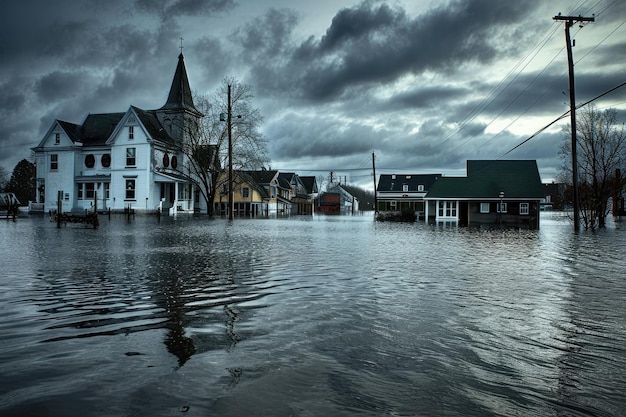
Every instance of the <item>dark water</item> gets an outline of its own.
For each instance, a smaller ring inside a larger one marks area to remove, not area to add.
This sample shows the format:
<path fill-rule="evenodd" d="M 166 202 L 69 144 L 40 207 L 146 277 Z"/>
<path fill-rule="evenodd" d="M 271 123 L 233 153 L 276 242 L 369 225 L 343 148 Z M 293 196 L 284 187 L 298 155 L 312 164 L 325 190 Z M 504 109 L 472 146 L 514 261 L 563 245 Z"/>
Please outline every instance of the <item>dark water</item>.
<path fill-rule="evenodd" d="M 568 220 L 545 213 L 540 231 L 467 229 L 441 225 L 375 223 L 370 216 L 222 221 L 147 218 L 102 220 L 98 230 L 72 225 L 59 229 L 45 219 L 33 217 L 0 224 L 0 416 L 490 416 L 617 416 L 626 413 L 626 224 L 612 225 L 607 231 L 574 233 Z"/>

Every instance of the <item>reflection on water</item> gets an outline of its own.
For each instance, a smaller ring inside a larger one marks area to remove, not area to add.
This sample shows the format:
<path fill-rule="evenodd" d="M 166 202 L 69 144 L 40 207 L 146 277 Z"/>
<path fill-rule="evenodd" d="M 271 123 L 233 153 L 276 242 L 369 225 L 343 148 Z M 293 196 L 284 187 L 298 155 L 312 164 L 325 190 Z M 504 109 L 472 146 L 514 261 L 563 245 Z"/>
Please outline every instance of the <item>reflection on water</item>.
<path fill-rule="evenodd" d="M 0 415 L 78 416 L 263 415 L 619 415 L 625 406 L 626 332 L 624 230 L 620 222 L 601 232 L 574 234 L 568 220 L 546 212 L 539 231 L 469 229 L 446 225 L 376 223 L 368 216 L 247 220 L 161 219 L 138 217 L 129 223 L 123 219 L 103 220 L 99 230 L 72 226 L 60 229 L 38 217 L 0 224 L 0 309 L 3 319 L 0 325 Z"/>

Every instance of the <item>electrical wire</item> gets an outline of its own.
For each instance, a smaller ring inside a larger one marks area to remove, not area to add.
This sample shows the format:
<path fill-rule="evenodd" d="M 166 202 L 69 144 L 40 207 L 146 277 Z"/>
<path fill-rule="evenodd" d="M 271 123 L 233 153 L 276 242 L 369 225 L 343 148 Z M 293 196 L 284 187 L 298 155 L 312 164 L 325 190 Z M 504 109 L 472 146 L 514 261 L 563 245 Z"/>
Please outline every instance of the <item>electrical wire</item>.
<path fill-rule="evenodd" d="M 517 78 L 521 73 L 532 61 L 545 46 L 555 33 L 559 26 L 557 24 L 552 30 L 548 30 L 544 35 L 543 39 L 539 42 L 519 61 L 512 67 L 507 74 L 476 107 L 469 113 L 465 117 L 457 127 L 444 136 L 432 146 L 438 146 L 446 142 L 454 135 L 459 132 L 470 123 L 495 101 Z"/>
<path fill-rule="evenodd" d="M 569 115 L 570 111 L 568 110 L 556 119 L 540 129 L 528 138 L 523 141 L 505 153 L 497 159 L 502 159 L 502 158 L 515 150 L 531 140 L 537 136 L 548 128 Z M 576 110 L 585 106 L 600 98 L 605 96 L 618 89 L 626 86 L 626 82 L 612 88 L 588 101 L 577 106 L 576 105 Z"/>

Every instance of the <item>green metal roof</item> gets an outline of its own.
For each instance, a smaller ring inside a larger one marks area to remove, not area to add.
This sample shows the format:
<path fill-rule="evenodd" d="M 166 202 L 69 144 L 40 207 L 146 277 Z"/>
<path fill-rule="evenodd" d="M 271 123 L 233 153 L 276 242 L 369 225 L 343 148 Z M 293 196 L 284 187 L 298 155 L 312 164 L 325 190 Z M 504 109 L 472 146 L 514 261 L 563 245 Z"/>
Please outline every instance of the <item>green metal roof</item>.
<path fill-rule="evenodd" d="M 504 193 L 504 198 L 518 198 L 539 199 L 544 197 L 543 187 L 535 160 L 468 160 L 467 165 L 467 177 L 439 177 L 432 186 L 425 197 L 426 199 L 441 198 L 499 198 L 500 191 Z"/>

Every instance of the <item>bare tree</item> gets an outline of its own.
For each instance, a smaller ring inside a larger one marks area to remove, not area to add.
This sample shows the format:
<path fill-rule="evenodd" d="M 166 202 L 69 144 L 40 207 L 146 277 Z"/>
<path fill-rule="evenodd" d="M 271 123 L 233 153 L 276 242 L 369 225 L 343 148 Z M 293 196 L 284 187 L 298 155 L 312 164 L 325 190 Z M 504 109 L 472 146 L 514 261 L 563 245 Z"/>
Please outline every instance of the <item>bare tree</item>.
<path fill-rule="evenodd" d="M 182 150 L 186 157 L 187 162 L 178 167 L 179 172 L 193 182 L 199 189 L 206 203 L 209 216 L 213 215 L 213 202 L 217 192 L 224 190 L 227 183 L 223 170 L 228 167 L 228 138 L 227 123 L 221 120 L 220 115 L 227 113 L 228 106 L 227 91 L 229 84 L 231 88 L 233 164 L 233 170 L 254 170 L 264 168 L 269 162 L 267 140 L 259 130 L 263 119 L 259 110 L 252 106 L 253 90 L 250 85 L 240 83 L 232 78 L 222 80 L 222 85 L 214 92 L 208 95 L 194 94 L 193 98 L 196 108 L 205 116 L 199 122 L 185 127 L 186 138 Z"/>
<path fill-rule="evenodd" d="M 624 179 L 616 179 L 616 172 L 624 167 L 626 160 L 626 136 L 623 124 L 618 124 L 618 113 L 614 108 L 600 111 L 594 106 L 589 106 L 579 111 L 577 124 L 578 170 L 580 216 L 586 229 L 604 228 L 606 224 L 606 219 L 610 212 L 609 199 L 614 196 L 617 189 L 621 190 L 624 185 Z M 571 160 L 571 144 L 568 139 L 562 147 L 561 156 L 566 161 Z M 571 180 L 571 167 L 565 162 L 563 166 L 564 175 Z M 572 137 L 570 129 L 567 136 Z"/>

